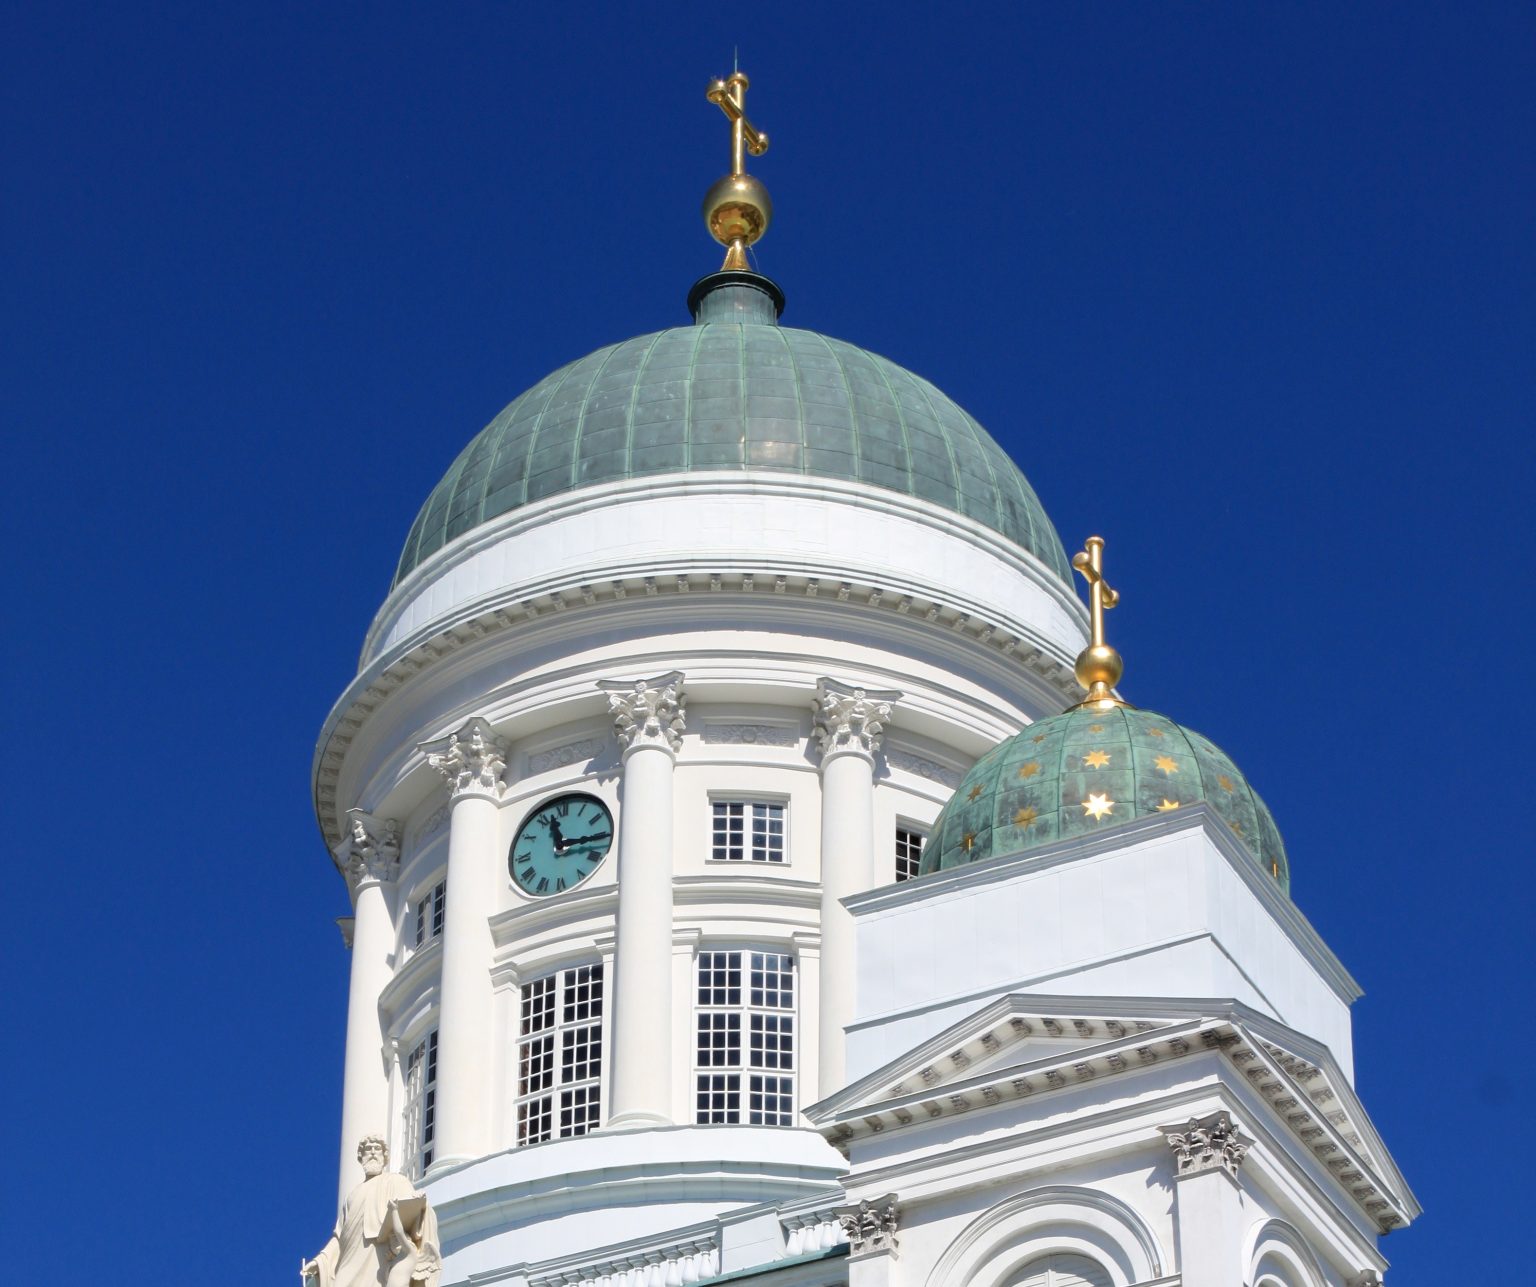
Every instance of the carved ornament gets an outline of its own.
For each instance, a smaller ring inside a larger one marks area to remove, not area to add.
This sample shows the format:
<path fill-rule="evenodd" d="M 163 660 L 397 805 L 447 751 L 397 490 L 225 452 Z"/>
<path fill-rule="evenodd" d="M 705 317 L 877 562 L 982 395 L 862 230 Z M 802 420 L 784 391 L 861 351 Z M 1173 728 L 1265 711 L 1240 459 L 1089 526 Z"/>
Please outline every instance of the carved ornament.
<path fill-rule="evenodd" d="M 399 829 L 397 820 L 378 818 L 359 808 L 347 810 L 348 827 L 346 835 L 334 851 L 334 859 L 354 895 L 364 880 L 392 882 L 398 873 L 400 852 Z"/>
<path fill-rule="evenodd" d="M 1174 1154 L 1177 1175 L 1184 1176 L 1220 1169 L 1235 1176 L 1250 1146 L 1239 1138 L 1240 1132 L 1225 1110 L 1200 1119 L 1192 1119 L 1182 1127 L 1163 1128 L 1167 1142 Z"/>
<path fill-rule="evenodd" d="M 846 753 L 858 754 L 872 761 L 892 712 L 892 704 L 902 696 L 899 691 L 865 689 L 824 677 L 818 680 L 816 698 L 812 704 L 816 740 L 824 762 L 834 755 Z"/>
<path fill-rule="evenodd" d="M 895 1253 L 897 1246 L 896 1236 L 899 1228 L 899 1210 L 894 1194 L 879 1198 L 863 1200 L 858 1206 L 838 1209 L 838 1218 L 853 1255 L 882 1251 Z"/>
<path fill-rule="evenodd" d="M 467 794 L 487 795 L 499 800 L 505 788 L 502 778 L 506 765 L 506 746 L 483 718 L 475 717 L 446 738 L 421 744 L 420 749 L 426 753 L 428 764 L 442 774 L 454 799 Z"/>
<path fill-rule="evenodd" d="M 608 694 L 609 709 L 614 718 L 615 732 L 624 753 L 645 747 L 657 747 L 675 755 L 680 748 L 685 724 L 684 697 L 682 693 L 683 673 L 674 671 L 654 678 L 629 681 L 601 681 L 597 686 Z"/>

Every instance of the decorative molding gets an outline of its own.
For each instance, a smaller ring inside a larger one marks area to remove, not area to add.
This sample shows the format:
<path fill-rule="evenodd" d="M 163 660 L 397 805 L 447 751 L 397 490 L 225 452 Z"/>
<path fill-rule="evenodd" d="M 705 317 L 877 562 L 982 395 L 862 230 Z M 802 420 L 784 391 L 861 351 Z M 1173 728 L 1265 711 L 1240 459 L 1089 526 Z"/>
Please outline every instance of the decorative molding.
<path fill-rule="evenodd" d="M 400 851 L 399 828 L 397 820 L 377 818 L 359 807 L 347 810 L 348 828 L 346 835 L 333 852 L 334 862 L 347 881 L 354 898 L 363 880 L 391 882 L 398 876 Z"/>
<path fill-rule="evenodd" d="M 600 754 L 604 748 L 604 742 L 601 738 L 591 737 L 543 749 L 529 754 L 527 761 L 527 772 L 531 775 L 545 772 L 551 769 L 567 767 L 577 762 L 590 760 Z"/>
<path fill-rule="evenodd" d="M 894 744 L 887 744 L 885 751 L 885 760 L 891 767 L 912 773 L 926 780 L 935 782 L 952 790 L 958 788 L 963 777 L 962 771 L 948 765 L 927 758 Z"/>
<path fill-rule="evenodd" d="M 894 1255 L 897 1250 L 897 1234 L 899 1226 L 899 1209 L 894 1193 L 873 1199 L 865 1199 L 857 1205 L 838 1209 L 837 1216 L 843 1232 L 850 1246 L 850 1253 L 855 1256 L 876 1252 L 888 1252 Z"/>
<path fill-rule="evenodd" d="M 680 748 L 685 723 L 684 696 L 681 690 L 684 679 L 682 672 L 675 671 L 652 678 L 629 681 L 599 681 L 598 688 L 608 694 L 609 711 L 614 717 L 615 732 L 624 754 L 645 747 L 656 747 L 675 755 Z"/>
<path fill-rule="evenodd" d="M 448 824 L 451 810 L 450 804 L 441 805 L 426 817 L 416 828 L 412 837 L 412 848 L 419 847 Z"/>
<path fill-rule="evenodd" d="M 815 737 L 823 762 L 838 754 L 853 753 L 872 761 L 892 711 L 892 704 L 903 695 L 898 691 L 869 689 L 840 682 L 829 677 L 821 677 L 817 683 L 816 697 L 812 704 Z"/>
<path fill-rule="evenodd" d="M 355 917 L 337 917 L 335 922 L 339 930 L 346 949 L 350 951 L 353 946 L 355 923 Z"/>
<path fill-rule="evenodd" d="M 1345 1287 L 1383 1287 L 1383 1281 L 1379 1273 L 1373 1269 L 1366 1269 L 1347 1279 Z"/>
<path fill-rule="evenodd" d="M 469 794 L 484 795 L 499 801 L 505 789 L 502 777 L 506 767 L 506 745 L 495 733 L 487 721 L 478 716 L 470 719 L 462 728 L 442 739 L 421 743 L 418 748 L 426 754 L 428 764 L 442 774 L 448 786 L 451 800 Z"/>
<path fill-rule="evenodd" d="M 778 747 L 795 747 L 800 740 L 798 728 L 792 725 L 763 723 L 705 723 L 702 732 L 702 741 L 707 744 L 746 745 L 758 745 Z"/>
<path fill-rule="evenodd" d="M 1161 1128 L 1174 1155 L 1177 1175 L 1183 1177 L 1220 1169 L 1235 1177 L 1250 1145 L 1239 1140 L 1240 1132 L 1228 1113 L 1224 1110 L 1199 1119 L 1192 1118 L 1182 1127 Z"/>

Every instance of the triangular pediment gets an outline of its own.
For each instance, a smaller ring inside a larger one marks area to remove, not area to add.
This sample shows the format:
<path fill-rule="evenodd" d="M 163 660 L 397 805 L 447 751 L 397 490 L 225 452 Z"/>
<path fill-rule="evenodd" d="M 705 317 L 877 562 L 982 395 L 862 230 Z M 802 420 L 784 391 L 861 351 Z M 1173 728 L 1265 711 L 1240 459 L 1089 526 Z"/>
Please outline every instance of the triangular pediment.
<path fill-rule="evenodd" d="M 860 1137 L 1054 1092 L 1202 1052 L 1219 1051 L 1266 1102 L 1302 1148 L 1312 1152 L 1384 1231 L 1413 1219 L 1417 1207 L 1348 1082 L 1325 1047 L 1231 999 L 1144 999 L 1048 996 L 1013 993 L 1001 997 L 805 1112 L 831 1143 L 845 1152 Z"/>

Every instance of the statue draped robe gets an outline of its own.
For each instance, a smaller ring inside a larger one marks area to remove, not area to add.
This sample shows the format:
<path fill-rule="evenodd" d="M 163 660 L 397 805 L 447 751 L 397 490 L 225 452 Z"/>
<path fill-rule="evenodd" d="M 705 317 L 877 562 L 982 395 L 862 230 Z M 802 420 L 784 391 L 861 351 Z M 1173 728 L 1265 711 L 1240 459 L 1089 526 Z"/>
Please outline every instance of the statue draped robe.
<path fill-rule="evenodd" d="M 406 1233 L 416 1248 L 416 1262 L 408 1277 L 397 1280 L 390 1273 L 399 1264 L 394 1252 L 388 1203 L 416 1196 L 416 1190 L 404 1176 L 386 1171 L 359 1184 L 347 1197 L 330 1239 L 314 1259 L 319 1270 L 318 1287 L 436 1287 L 441 1270 L 436 1217 L 428 1203 L 414 1229 L 406 1226 Z"/>

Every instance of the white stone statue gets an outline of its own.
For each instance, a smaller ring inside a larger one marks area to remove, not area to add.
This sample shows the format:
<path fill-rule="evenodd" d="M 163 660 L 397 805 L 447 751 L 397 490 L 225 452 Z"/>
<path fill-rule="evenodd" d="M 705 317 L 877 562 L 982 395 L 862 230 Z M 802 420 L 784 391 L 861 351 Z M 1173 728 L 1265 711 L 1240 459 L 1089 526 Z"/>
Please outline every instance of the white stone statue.
<path fill-rule="evenodd" d="M 306 1287 L 312 1282 L 318 1287 L 437 1287 L 441 1270 L 436 1217 L 427 1200 L 403 1175 L 387 1171 L 388 1147 L 379 1136 L 367 1136 L 360 1142 L 357 1155 L 367 1177 L 347 1196 L 330 1239 L 315 1257 L 301 1265 L 301 1278 Z"/>

